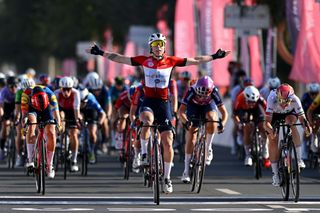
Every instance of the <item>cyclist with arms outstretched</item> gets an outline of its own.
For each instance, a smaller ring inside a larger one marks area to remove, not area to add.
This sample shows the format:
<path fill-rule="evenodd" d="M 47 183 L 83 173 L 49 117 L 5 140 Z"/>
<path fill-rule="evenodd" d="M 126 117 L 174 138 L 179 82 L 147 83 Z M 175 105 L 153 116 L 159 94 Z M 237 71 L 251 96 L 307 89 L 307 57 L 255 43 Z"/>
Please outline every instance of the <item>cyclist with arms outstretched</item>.
<path fill-rule="evenodd" d="M 170 177 L 172 163 L 174 155 L 172 146 L 173 140 L 173 128 L 171 122 L 172 118 L 172 114 L 170 110 L 169 93 L 169 83 L 173 68 L 176 66 L 199 65 L 199 64 L 209 62 L 216 59 L 225 57 L 229 52 L 223 51 L 219 49 L 216 54 L 210 55 L 198 56 L 194 58 L 182 58 L 174 56 L 167 56 L 165 53 L 165 48 L 166 40 L 165 36 L 159 33 L 154 33 L 149 37 L 148 44 L 150 48 L 151 56 L 143 56 L 129 57 L 116 53 L 102 50 L 96 45 L 95 45 L 86 51 L 89 53 L 103 56 L 113 61 L 124 64 L 135 66 L 142 66 L 144 74 L 144 85 L 145 97 L 140 112 L 140 119 L 144 125 L 152 125 L 155 119 L 156 119 L 161 128 L 159 128 L 164 151 L 164 193 L 172 193 L 173 189 Z M 150 128 L 144 127 L 141 133 L 141 142 L 142 164 L 147 164 L 147 145 L 150 134 Z"/>

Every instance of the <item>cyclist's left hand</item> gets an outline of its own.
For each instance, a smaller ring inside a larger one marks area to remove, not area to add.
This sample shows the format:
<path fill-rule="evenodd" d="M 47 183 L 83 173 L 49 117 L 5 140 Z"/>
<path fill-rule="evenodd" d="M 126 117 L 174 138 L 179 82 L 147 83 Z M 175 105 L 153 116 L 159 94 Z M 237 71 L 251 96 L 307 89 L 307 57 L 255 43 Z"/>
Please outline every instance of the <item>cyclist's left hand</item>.
<path fill-rule="evenodd" d="M 308 125 L 305 127 L 305 131 L 306 137 L 309 137 L 311 135 L 312 131 L 312 129 L 310 125 Z"/>
<path fill-rule="evenodd" d="M 224 132 L 224 126 L 218 126 L 218 134 L 219 134 Z"/>

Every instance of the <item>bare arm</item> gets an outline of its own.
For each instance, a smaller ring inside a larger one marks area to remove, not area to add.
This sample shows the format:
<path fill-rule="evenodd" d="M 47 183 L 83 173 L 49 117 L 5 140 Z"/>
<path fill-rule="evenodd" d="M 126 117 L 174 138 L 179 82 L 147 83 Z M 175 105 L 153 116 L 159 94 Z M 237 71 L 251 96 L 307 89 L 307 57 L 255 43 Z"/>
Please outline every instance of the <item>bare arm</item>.
<path fill-rule="evenodd" d="M 85 50 L 87 53 L 95 55 L 100 55 L 109 59 L 115 62 L 130 65 L 132 65 L 131 61 L 131 57 L 129 57 L 122 55 L 121 54 L 108 51 L 104 51 L 99 47 L 95 44 L 90 48 Z"/>
<path fill-rule="evenodd" d="M 179 117 L 182 121 L 182 123 L 186 123 L 188 120 L 186 113 L 187 106 L 185 104 L 181 104 L 178 111 Z"/>
<path fill-rule="evenodd" d="M 218 106 L 220 107 L 218 108 L 220 113 L 221 113 L 222 119 L 222 124 L 224 127 L 226 123 L 228 118 L 228 113 L 226 107 L 224 105 L 220 105 L 222 106 Z"/>
<path fill-rule="evenodd" d="M 206 63 L 219 58 L 223 58 L 228 55 L 231 51 L 224 51 L 219 49 L 215 54 L 211 55 L 209 55 L 197 56 L 193 58 L 187 58 L 186 66 L 187 65 L 198 65 L 202 63 Z"/>

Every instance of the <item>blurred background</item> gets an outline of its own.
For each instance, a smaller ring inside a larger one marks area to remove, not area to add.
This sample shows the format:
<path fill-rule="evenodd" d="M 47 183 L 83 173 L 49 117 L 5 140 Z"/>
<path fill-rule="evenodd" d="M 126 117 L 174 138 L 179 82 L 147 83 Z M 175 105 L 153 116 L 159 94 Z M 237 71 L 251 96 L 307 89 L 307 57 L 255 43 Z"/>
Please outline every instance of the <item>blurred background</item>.
<path fill-rule="evenodd" d="M 177 73 L 187 69 L 195 79 L 200 75 L 207 74 L 213 77 L 216 84 L 226 94 L 237 69 L 243 70 L 254 80 L 256 87 L 262 87 L 270 77 L 279 76 L 282 81 L 292 83 L 298 91 L 303 92 L 305 83 L 320 82 L 320 37 L 318 32 L 320 24 L 320 5 L 319 0 L 178 0 L 134 0 L 130 1 L 116 0 L 71 0 L 67 1 L 57 0 L 0 0 L 0 71 L 6 74 L 11 71 L 17 74 L 25 73 L 28 68 L 33 68 L 37 74 L 48 73 L 52 78 L 57 75 L 72 75 L 80 77 L 84 77 L 88 72 L 97 71 L 105 81 L 111 83 L 116 76 L 141 75 L 140 70 L 133 67 L 120 65 L 106 60 L 102 57 L 90 56 L 83 51 L 95 41 L 106 50 L 113 51 L 130 56 L 141 54 L 149 54 L 147 43 L 148 35 L 154 32 L 161 32 L 168 37 L 167 54 L 183 57 L 192 57 L 199 55 L 215 53 L 219 48 L 233 51 L 228 57 L 200 67 L 192 66 L 181 69 L 176 69 Z"/>

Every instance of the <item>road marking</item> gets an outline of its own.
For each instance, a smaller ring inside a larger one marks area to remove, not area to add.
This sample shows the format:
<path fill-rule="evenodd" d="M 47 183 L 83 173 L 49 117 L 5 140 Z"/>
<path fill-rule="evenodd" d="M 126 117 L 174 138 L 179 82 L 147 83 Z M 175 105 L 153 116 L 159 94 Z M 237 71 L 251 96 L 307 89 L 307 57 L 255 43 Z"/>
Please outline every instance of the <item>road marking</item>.
<path fill-rule="evenodd" d="M 66 209 L 62 208 L 12 208 L 12 210 L 21 211 L 33 211 L 50 212 L 62 212 L 79 211 L 94 211 L 94 209 L 84 208 L 64 208 Z"/>
<path fill-rule="evenodd" d="M 215 189 L 218 191 L 222 192 L 226 194 L 233 195 L 240 195 L 241 193 L 234 191 L 226 188 L 223 188 L 219 189 Z"/>
<path fill-rule="evenodd" d="M 123 212 L 121 211 L 128 212 L 138 212 L 149 211 L 147 212 L 154 211 L 166 211 L 164 212 L 171 211 L 176 211 L 176 209 L 167 209 L 151 208 L 108 208 L 107 207 L 108 211 L 113 211 L 117 212 L 119 211 Z"/>
<path fill-rule="evenodd" d="M 217 208 L 211 209 L 213 208 L 208 208 L 206 209 L 189 209 L 192 211 L 200 211 L 217 212 L 249 212 L 266 211 L 273 211 L 273 209 L 261 208 L 257 209 L 259 208 Z"/>
<path fill-rule="evenodd" d="M 275 209 L 285 209 L 286 207 L 279 205 L 266 205 L 269 207 Z"/>

